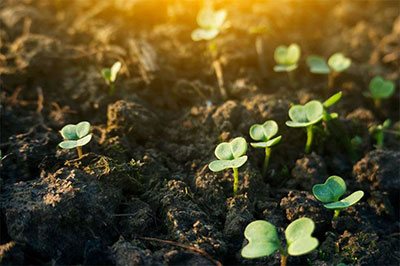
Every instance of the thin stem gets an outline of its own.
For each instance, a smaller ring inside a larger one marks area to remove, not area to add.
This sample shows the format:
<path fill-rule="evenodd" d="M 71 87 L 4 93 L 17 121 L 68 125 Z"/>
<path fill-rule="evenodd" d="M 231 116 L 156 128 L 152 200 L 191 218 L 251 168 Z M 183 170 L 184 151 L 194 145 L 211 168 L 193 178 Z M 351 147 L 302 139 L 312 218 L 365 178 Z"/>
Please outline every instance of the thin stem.
<path fill-rule="evenodd" d="M 286 266 L 287 265 L 287 261 L 288 257 L 287 255 L 281 254 L 281 266 Z"/>
<path fill-rule="evenodd" d="M 271 148 L 267 147 L 265 149 L 265 156 L 262 172 L 263 177 L 265 177 L 265 175 L 266 175 L 269 164 L 270 157 L 271 153 Z"/>
<path fill-rule="evenodd" d="M 305 148 L 305 152 L 306 154 L 310 153 L 312 143 L 313 139 L 313 125 L 309 125 L 311 126 L 307 126 L 307 140 Z"/>
<path fill-rule="evenodd" d="M 77 145 L 76 150 L 77 148 L 78 158 L 81 158 L 83 156 L 82 147 L 83 146 L 78 146 Z"/>
<path fill-rule="evenodd" d="M 239 184 L 239 177 L 238 168 L 233 168 L 233 175 L 234 179 L 233 188 L 233 194 L 236 195 L 237 193 L 238 188 Z"/>
<path fill-rule="evenodd" d="M 227 94 L 226 90 L 224 86 L 223 73 L 221 64 L 219 60 L 217 58 L 215 61 L 214 59 L 212 66 L 213 64 L 214 71 L 217 78 L 218 85 L 220 92 L 221 98 L 224 100 L 228 99 L 227 98 Z"/>
<path fill-rule="evenodd" d="M 109 95 L 112 95 L 110 96 L 114 95 L 115 91 L 115 84 L 112 82 L 110 82 L 109 89 Z"/>
<path fill-rule="evenodd" d="M 377 143 L 376 145 L 378 149 L 382 149 L 383 148 L 384 138 L 384 134 L 383 130 L 379 130 L 376 134 L 376 139 Z"/>
<path fill-rule="evenodd" d="M 337 76 L 337 72 L 332 71 L 332 73 L 331 71 L 328 75 L 328 87 L 329 91 L 331 89 L 333 89 L 336 76 Z"/>
<path fill-rule="evenodd" d="M 340 211 L 341 210 L 337 209 L 335 210 L 334 211 L 333 220 L 335 220 L 339 217 Z"/>
<path fill-rule="evenodd" d="M 381 107 L 381 99 L 374 99 L 374 104 L 376 108 L 376 109 L 380 109 Z"/>
<path fill-rule="evenodd" d="M 267 67 L 264 59 L 265 59 L 264 45 L 263 38 L 262 36 L 258 35 L 255 40 L 255 46 L 258 58 L 258 61 L 261 73 L 263 77 L 266 77 L 267 75 Z"/>
<path fill-rule="evenodd" d="M 296 84 L 294 74 L 294 72 L 292 71 L 287 72 L 288 74 L 290 85 L 294 90 L 296 86 Z"/>

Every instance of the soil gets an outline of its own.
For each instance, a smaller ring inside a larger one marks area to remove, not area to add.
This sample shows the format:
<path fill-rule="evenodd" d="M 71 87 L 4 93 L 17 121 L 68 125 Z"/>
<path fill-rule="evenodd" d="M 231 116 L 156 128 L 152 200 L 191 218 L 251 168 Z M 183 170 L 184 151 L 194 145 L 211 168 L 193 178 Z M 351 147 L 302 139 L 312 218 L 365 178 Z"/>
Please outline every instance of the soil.
<path fill-rule="evenodd" d="M 224 83 L 229 93 L 228 100 L 221 100 L 205 43 L 191 41 L 190 37 L 201 2 L 172 0 L 126 1 L 101 1 L 5 0 L 0 3 L 1 147 L 0 262 L 4 265 L 212 265 L 220 263 L 227 265 L 279 265 L 279 254 L 256 260 L 246 260 L 239 255 L 246 242 L 242 233 L 247 224 L 257 219 L 265 219 L 277 226 L 280 234 L 292 220 L 305 216 L 316 221 L 315 235 L 320 243 L 318 249 L 307 255 L 289 258 L 288 265 L 400 265 L 400 138 L 388 132 L 383 149 L 377 149 L 367 129 L 389 118 L 394 122 L 392 132 L 399 129 L 400 6 L 398 1 L 216 1 L 216 7 L 227 8 L 230 27 L 216 39 L 222 62 Z M 214 158 L 215 145 L 242 135 L 250 142 L 248 130 L 251 125 L 269 119 L 277 121 L 282 142 L 273 149 L 269 170 L 266 177 L 261 176 L 262 152 L 249 148 L 249 160 L 240 170 L 239 194 L 232 196 L 232 172 L 212 173 L 207 166 Z M 339 114 L 339 120 L 323 125 L 317 133 L 312 154 L 303 154 L 306 134 L 300 129 L 286 127 L 287 111 L 292 104 L 305 103 L 312 99 L 323 100 L 338 90 L 343 92 L 342 100 L 330 109 Z M 349 191 L 364 190 L 365 195 L 359 203 L 343 211 L 337 220 L 332 221 L 332 213 L 313 197 L 311 189 L 314 184 L 323 182 L 331 174 L 345 178 Z M 308 54 L 319 54 L 326 57 L 339 50 L 353 59 L 352 67 L 337 78 L 333 90 L 327 91 L 325 77 L 309 74 L 304 60 Z M 302 49 L 302 60 L 295 74 L 297 89 L 291 88 L 286 74 L 272 72 L 275 46 L 298 42 Z M 76 150 L 62 150 L 56 146 L 62 140 L 59 130 L 67 123 L 77 123 L 84 120 L 92 124 L 93 140 L 83 148 L 84 156 L 78 160 Z M 378 109 L 362 93 L 367 90 L 369 79 L 378 74 L 396 82 L 397 92 Z M 124 64 L 111 97 L 99 71 L 119 60 Z M 262 36 L 265 58 L 259 58 L 255 48 L 256 36 L 249 33 L 249 28 L 261 25 L 270 29 Z M 362 141 L 350 151 L 349 140 L 357 136 Z"/>

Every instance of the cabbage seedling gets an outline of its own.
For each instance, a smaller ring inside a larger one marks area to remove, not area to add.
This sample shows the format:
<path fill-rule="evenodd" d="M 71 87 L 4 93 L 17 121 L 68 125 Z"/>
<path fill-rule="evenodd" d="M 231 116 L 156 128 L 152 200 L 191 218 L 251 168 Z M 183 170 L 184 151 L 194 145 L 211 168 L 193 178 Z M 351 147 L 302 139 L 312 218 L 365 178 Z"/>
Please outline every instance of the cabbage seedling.
<path fill-rule="evenodd" d="M 307 64 L 309 67 L 311 73 L 320 74 L 328 74 L 328 88 L 332 88 L 334 84 L 334 80 L 339 74 L 339 73 L 344 71 L 350 67 L 351 63 L 351 59 L 346 57 L 341 53 L 335 53 L 328 59 L 327 63 L 324 58 L 316 55 L 312 55 L 307 58 Z"/>
<path fill-rule="evenodd" d="M 386 80 L 380 76 L 376 76 L 370 81 L 369 86 L 369 93 L 365 93 L 365 96 L 370 97 L 374 100 L 374 103 L 376 108 L 380 108 L 382 99 L 386 99 L 390 97 L 394 94 L 395 90 L 395 83 L 389 80 Z"/>
<path fill-rule="evenodd" d="M 301 50 L 299 45 L 295 43 L 291 44 L 287 47 L 282 45 L 277 47 L 275 50 L 274 54 L 274 58 L 277 64 L 273 68 L 275 72 L 287 72 L 289 76 L 290 84 L 291 82 L 292 87 L 294 87 L 295 81 L 294 82 L 293 72 L 291 72 L 298 68 L 298 62 L 300 58 L 301 54 Z"/>
<path fill-rule="evenodd" d="M 249 243 L 242 249 L 241 254 L 243 258 L 252 259 L 268 256 L 279 250 L 281 257 L 281 266 L 286 266 L 288 256 L 300 256 L 308 253 L 314 250 L 319 244 L 317 239 L 312 236 L 315 226 L 314 222 L 308 218 L 304 217 L 296 220 L 289 224 L 285 231 L 286 244 L 286 248 L 283 248 L 275 226 L 268 222 L 263 220 L 252 221 L 245 229 L 244 234 Z"/>
<path fill-rule="evenodd" d="M 206 6 L 200 10 L 197 16 L 197 22 L 199 27 L 191 33 L 191 37 L 193 41 L 208 41 L 208 49 L 211 56 L 213 60 L 212 66 L 216 75 L 221 96 L 223 99 L 227 99 L 227 93 L 224 86 L 222 67 L 220 61 L 218 57 L 218 49 L 216 44 L 214 40 L 219 34 L 223 30 L 227 14 L 226 10 L 223 9 L 219 10 L 215 10 L 210 6 Z"/>
<path fill-rule="evenodd" d="M 261 148 L 265 149 L 265 157 L 262 170 L 262 175 L 265 176 L 269 163 L 271 152 L 271 147 L 279 143 L 282 137 L 280 136 L 273 138 L 278 132 L 278 126 L 276 122 L 272 120 L 268 120 L 263 124 L 255 124 L 250 127 L 249 133 L 252 139 L 259 142 L 254 143 L 250 143 L 251 146 L 255 148 Z"/>
<path fill-rule="evenodd" d="M 246 140 L 242 137 L 238 137 L 229 142 L 225 142 L 221 143 L 216 147 L 215 151 L 215 155 L 219 160 L 212 161 L 208 166 L 211 171 L 217 172 L 231 168 L 233 169 L 233 175 L 234 179 L 233 188 L 233 193 L 236 194 L 238 189 L 239 181 L 239 177 L 238 168 L 245 164 L 248 158 L 245 154 L 247 150 L 247 144 Z"/>
<path fill-rule="evenodd" d="M 90 132 L 90 123 L 86 121 L 84 121 L 75 125 L 73 124 L 69 124 L 63 127 L 60 132 L 64 140 L 62 142 L 58 144 L 60 148 L 67 149 L 77 148 L 78 157 L 81 158 L 83 154 L 82 153 L 82 146 L 83 146 L 89 143 L 92 137 L 92 135 Z"/>
<path fill-rule="evenodd" d="M 336 219 L 339 215 L 341 210 L 349 207 L 353 205 L 359 201 L 363 196 L 364 192 L 360 190 L 355 192 L 343 199 L 339 200 L 342 195 L 346 192 L 346 185 L 344 181 L 341 177 L 337 176 L 331 176 L 322 184 L 317 184 L 313 186 L 312 190 L 315 197 L 317 199 L 323 203 L 325 208 L 334 210 L 334 214 L 333 219 Z"/>
<path fill-rule="evenodd" d="M 115 82 L 117 78 L 119 72 L 122 66 L 121 62 L 117 61 L 110 67 L 112 68 L 103 68 L 101 72 L 102 75 L 104 79 L 109 87 L 109 94 L 112 95 L 114 94 L 115 90 Z"/>
<path fill-rule="evenodd" d="M 384 139 L 385 131 L 388 130 L 391 124 L 391 120 L 390 119 L 386 119 L 383 123 L 375 126 L 371 126 L 369 129 L 370 134 L 375 138 L 376 142 L 376 148 L 381 149 L 383 148 L 384 143 Z"/>

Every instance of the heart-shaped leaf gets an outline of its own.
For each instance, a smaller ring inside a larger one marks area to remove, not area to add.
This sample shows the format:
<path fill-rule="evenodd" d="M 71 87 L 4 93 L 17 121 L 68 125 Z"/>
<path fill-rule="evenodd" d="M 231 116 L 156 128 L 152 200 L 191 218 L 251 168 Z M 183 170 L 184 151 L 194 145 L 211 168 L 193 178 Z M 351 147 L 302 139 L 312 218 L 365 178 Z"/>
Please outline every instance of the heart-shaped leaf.
<path fill-rule="evenodd" d="M 278 65 L 278 66 L 274 67 L 274 71 L 290 71 L 296 68 L 297 68 L 297 63 L 300 57 L 301 53 L 300 47 L 296 44 L 292 44 L 288 46 L 290 47 L 282 46 L 278 46 L 275 50 L 274 54 L 274 58 Z M 291 68 L 286 68 L 289 67 Z"/>
<path fill-rule="evenodd" d="M 318 245 L 318 240 L 310 235 L 314 230 L 315 226 L 314 222 L 308 218 L 304 217 L 298 219 L 294 221 L 286 228 L 285 233 L 286 238 L 288 246 L 288 254 L 294 256 L 299 256 L 310 252 L 315 249 Z"/>
<path fill-rule="evenodd" d="M 249 258 L 249 259 L 262 257 L 270 255 L 276 251 L 280 248 L 280 243 L 275 226 L 270 223 L 262 220 L 254 221 L 247 226 L 244 232 L 244 237 L 250 242 L 242 249 L 241 254 L 244 258 Z"/>
<path fill-rule="evenodd" d="M 346 57 L 341 53 L 335 53 L 329 58 L 328 63 L 329 67 L 335 71 L 336 72 L 341 72 L 345 70 L 350 67 L 351 63 L 351 59 Z"/>
<path fill-rule="evenodd" d="M 371 80 L 369 84 L 369 88 L 371 95 L 372 98 L 377 99 L 388 98 L 393 95 L 393 94 L 395 90 L 395 85 L 392 81 L 383 79 L 381 76 L 376 76 Z"/>
<path fill-rule="evenodd" d="M 333 209 L 338 210 L 347 208 L 355 204 L 356 203 L 364 196 L 364 192 L 360 190 L 353 193 L 347 197 L 339 201 L 334 202 L 326 204 L 324 204 L 324 208 L 325 207 L 328 209 Z"/>
<path fill-rule="evenodd" d="M 319 101 L 313 100 L 304 105 L 295 105 L 290 108 L 288 114 L 292 121 L 288 121 L 287 120 L 286 125 L 290 127 L 306 127 L 310 125 L 314 124 L 318 122 L 322 119 L 324 110 L 323 106 Z"/>
<path fill-rule="evenodd" d="M 331 106 L 340 100 L 342 96 L 342 92 L 339 92 L 333 95 L 325 101 L 324 101 L 323 105 L 326 109 L 327 108 Z"/>
<path fill-rule="evenodd" d="M 231 160 L 235 158 L 238 158 L 247 152 L 247 144 L 246 140 L 242 137 L 238 137 L 229 142 L 225 142 L 221 143 L 216 147 L 215 152 L 216 157 L 221 160 Z"/>
<path fill-rule="evenodd" d="M 310 70 L 311 73 L 320 74 L 329 74 L 330 72 L 330 70 L 324 58 L 314 55 L 312 55 L 307 58 L 307 65 L 309 66 Z"/>
<path fill-rule="evenodd" d="M 214 172 L 218 172 L 227 169 L 234 168 L 238 168 L 245 164 L 248 158 L 246 155 L 232 160 L 216 160 L 210 163 L 208 167 L 209 167 L 210 170 Z"/>
<path fill-rule="evenodd" d="M 62 136 L 65 140 L 77 140 L 79 138 L 76 131 L 76 125 L 70 124 L 68 124 L 62 128 L 60 132 Z"/>
<path fill-rule="evenodd" d="M 211 40 L 215 38 L 219 33 L 219 30 L 217 29 L 207 29 L 197 28 L 192 32 L 191 37 L 193 41 L 207 40 Z"/>
<path fill-rule="evenodd" d="M 118 62 L 115 62 L 112 66 L 110 70 L 110 80 L 111 82 L 115 82 L 117 77 L 117 75 L 120 70 L 122 66 L 121 62 L 117 61 Z"/>
<path fill-rule="evenodd" d="M 281 141 L 282 136 L 278 136 L 278 137 L 272 139 L 266 142 L 260 142 L 254 143 L 250 143 L 251 146 L 255 148 L 262 148 L 271 147 L 277 144 Z"/>
<path fill-rule="evenodd" d="M 83 146 L 90 142 L 90 141 L 92 138 L 92 134 L 90 134 L 82 138 L 77 140 L 77 146 Z"/>
<path fill-rule="evenodd" d="M 278 130 L 278 125 L 275 121 L 271 120 L 267 120 L 264 124 L 255 124 L 250 127 L 249 133 L 252 139 L 258 141 L 267 141 L 275 135 L 277 134 Z"/>
<path fill-rule="evenodd" d="M 199 11 L 197 18 L 197 22 L 200 27 L 204 29 L 220 29 L 225 21 L 227 14 L 226 10 L 221 10 L 215 11 L 211 8 L 209 7 L 205 7 Z"/>
<path fill-rule="evenodd" d="M 90 130 L 90 123 L 86 121 L 84 121 L 77 124 L 75 129 L 76 131 L 76 135 L 79 137 L 77 138 L 81 138 L 89 134 Z"/>
<path fill-rule="evenodd" d="M 64 149 L 70 149 L 75 148 L 79 145 L 77 145 L 77 141 L 75 140 L 65 140 L 63 141 L 57 145 L 60 145 L 58 146 Z"/>
<path fill-rule="evenodd" d="M 346 185 L 344 181 L 341 177 L 337 176 L 331 176 L 322 184 L 317 184 L 313 186 L 312 190 L 315 197 L 320 201 L 324 203 L 333 202 L 334 202 L 338 201 L 341 196 L 346 192 Z"/>

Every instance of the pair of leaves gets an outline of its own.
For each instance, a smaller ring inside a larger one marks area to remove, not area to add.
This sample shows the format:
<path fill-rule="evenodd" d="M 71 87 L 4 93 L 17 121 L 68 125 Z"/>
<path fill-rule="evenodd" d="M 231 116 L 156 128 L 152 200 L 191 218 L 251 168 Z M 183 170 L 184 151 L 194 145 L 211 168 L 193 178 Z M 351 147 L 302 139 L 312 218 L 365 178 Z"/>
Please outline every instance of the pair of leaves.
<path fill-rule="evenodd" d="M 245 154 L 247 150 L 247 144 L 246 140 L 242 137 L 238 137 L 229 142 L 225 142 L 221 143 L 216 147 L 215 151 L 215 155 L 219 160 L 212 161 L 209 165 L 209 169 L 214 172 L 218 172 L 230 168 L 238 168 L 242 166 L 247 160 L 247 156 L 243 154 Z"/>
<path fill-rule="evenodd" d="M 209 7 L 205 7 L 199 11 L 197 18 L 197 22 L 199 27 L 192 32 L 191 37 L 193 41 L 207 40 L 211 40 L 215 38 L 219 34 L 226 19 L 227 14 L 226 10 L 221 10 L 215 11 Z"/>
<path fill-rule="evenodd" d="M 307 65 L 309 66 L 310 70 L 311 73 L 320 74 L 327 74 L 331 73 L 332 69 L 335 72 L 342 72 L 351 66 L 351 59 L 346 57 L 341 53 L 335 53 L 328 59 L 327 63 L 324 58 L 319 56 L 313 55 L 309 56 L 307 59 Z"/>
<path fill-rule="evenodd" d="M 75 125 L 73 124 L 69 124 L 63 127 L 60 132 L 62 136 L 65 140 L 60 143 L 59 142 L 59 146 L 64 149 L 70 149 L 75 148 L 79 146 L 83 146 L 90 142 L 91 138 L 92 138 L 92 134 L 88 134 L 90 133 L 90 123 L 86 121 L 84 121 Z"/>
<path fill-rule="evenodd" d="M 288 113 L 291 120 L 286 122 L 286 125 L 290 127 L 306 127 L 317 123 L 323 118 L 324 108 L 321 102 L 314 100 L 309 102 L 304 105 L 295 105 L 290 108 Z"/>
<path fill-rule="evenodd" d="M 271 255 L 282 247 L 277 233 L 276 227 L 267 221 L 258 220 L 249 224 L 246 228 L 244 233 L 245 237 L 249 242 L 241 251 L 241 255 L 246 258 L 257 258 Z M 306 254 L 315 249 L 318 245 L 318 240 L 310 235 L 314 230 L 315 226 L 314 222 L 309 218 L 303 217 L 294 221 L 286 228 L 285 233 L 288 248 L 287 249 L 287 254 L 294 256 L 298 256 Z"/>
<path fill-rule="evenodd" d="M 116 82 L 117 76 L 122 66 L 121 62 L 117 61 L 110 67 L 112 68 L 103 68 L 101 72 L 101 73 L 103 77 L 107 82 L 109 84 Z"/>
<path fill-rule="evenodd" d="M 395 83 L 389 80 L 386 80 L 380 76 L 376 76 L 370 81 L 369 86 L 370 95 L 366 95 L 371 97 L 374 99 L 383 99 L 388 98 L 392 96 L 395 90 Z"/>
<path fill-rule="evenodd" d="M 263 124 L 255 124 L 250 127 L 249 133 L 252 139 L 256 141 L 261 141 L 256 143 L 251 143 L 252 147 L 257 148 L 262 148 L 271 147 L 279 143 L 281 139 L 281 136 L 271 139 L 273 137 L 277 134 L 278 130 L 278 126 L 276 122 L 272 120 L 268 120 Z"/>
<path fill-rule="evenodd" d="M 363 196 L 364 192 L 360 190 L 353 193 L 347 197 L 341 200 L 339 200 L 342 195 L 346 192 L 346 185 L 344 181 L 341 177 L 337 176 L 331 176 L 324 182 L 326 183 L 314 185 L 312 190 L 314 195 L 317 199 L 323 203 L 325 203 L 323 206 L 329 209 L 342 209 L 347 208 L 353 205 L 359 201 Z"/>
<path fill-rule="evenodd" d="M 299 45 L 295 44 L 292 44 L 287 47 L 288 46 L 278 46 L 275 50 L 274 54 L 274 58 L 277 64 L 274 68 L 275 73 L 276 72 L 285 72 L 283 71 L 289 72 L 294 70 L 297 68 L 298 64 L 297 64 L 300 58 L 301 52 Z"/>

